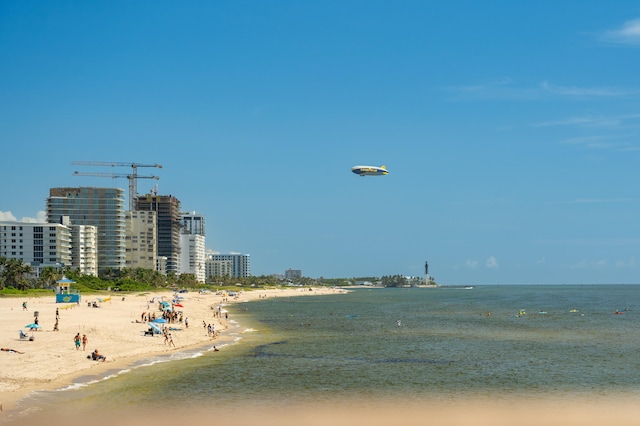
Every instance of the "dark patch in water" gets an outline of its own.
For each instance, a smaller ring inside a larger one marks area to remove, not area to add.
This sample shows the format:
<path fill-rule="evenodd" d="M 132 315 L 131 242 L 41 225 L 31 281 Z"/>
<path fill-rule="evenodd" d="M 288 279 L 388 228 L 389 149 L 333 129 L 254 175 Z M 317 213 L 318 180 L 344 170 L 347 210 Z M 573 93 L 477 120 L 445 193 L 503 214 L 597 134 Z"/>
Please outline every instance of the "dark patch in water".
<path fill-rule="evenodd" d="M 256 358 L 292 358 L 318 360 L 340 360 L 341 358 L 337 358 L 329 356 L 309 355 L 299 355 L 268 352 L 271 346 L 287 344 L 289 341 L 284 340 L 282 341 L 274 342 L 254 347 L 252 356 Z M 388 363 L 400 364 L 404 363 L 411 364 L 450 364 L 454 361 L 413 358 L 398 358 L 376 359 L 356 357 L 342 358 L 343 361 L 381 364 Z"/>

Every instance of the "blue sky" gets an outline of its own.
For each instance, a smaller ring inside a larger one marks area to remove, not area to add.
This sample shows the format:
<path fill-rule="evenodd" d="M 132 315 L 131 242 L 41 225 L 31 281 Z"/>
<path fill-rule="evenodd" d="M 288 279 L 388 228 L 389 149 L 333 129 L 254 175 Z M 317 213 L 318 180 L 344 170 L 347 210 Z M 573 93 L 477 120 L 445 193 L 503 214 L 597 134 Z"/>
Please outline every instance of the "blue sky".
<path fill-rule="evenodd" d="M 131 170 L 73 166 L 72 161 L 160 163 L 164 169 L 140 169 L 139 174 L 157 174 L 159 194 L 177 196 L 184 210 L 206 215 L 208 249 L 251 254 L 253 275 L 283 273 L 287 268 L 300 269 L 306 277 L 422 275 L 425 259 L 439 284 L 640 283 L 640 5 L 635 1 L 481 2 L 363 1 L 61 1 L 0 1 L 0 130 L 2 174 L 0 220 L 35 218 L 44 208 L 50 186 L 127 186 L 126 180 L 73 176 L 73 171 L 126 173 Z M 349 171 L 356 164 L 387 165 L 389 176 L 360 178 Z M 140 178 L 137 189 L 144 194 L 157 182 Z"/>

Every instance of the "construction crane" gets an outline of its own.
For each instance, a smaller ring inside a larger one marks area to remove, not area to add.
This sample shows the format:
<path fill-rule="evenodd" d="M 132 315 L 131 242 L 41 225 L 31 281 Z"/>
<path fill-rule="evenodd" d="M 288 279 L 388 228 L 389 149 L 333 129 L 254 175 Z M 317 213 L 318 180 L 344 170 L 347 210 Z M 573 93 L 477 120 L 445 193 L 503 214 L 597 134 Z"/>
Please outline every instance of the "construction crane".
<path fill-rule="evenodd" d="M 75 171 L 73 175 L 78 176 L 103 177 L 118 178 L 127 178 L 129 181 L 129 210 L 134 211 L 134 200 L 137 195 L 137 188 L 135 184 L 136 180 L 142 178 L 159 180 L 159 176 L 142 176 L 135 174 L 108 173 L 88 172 L 83 172 Z"/>
<path fill-rule="evenodd" d="M 90 176 L 109 177 L 117 178 L 122 177 L 129 179 L 129 204 L 130 210 L 134 210 L 134 200 L 137 195 L 137 178 L 152 178 L 157 180 L 160 178 L 156 176 L 138 176 L 137 169 L 141 167 L 147 167 L 162 168 L 162 165 L 158 164 L 147 164 L 128 162 L 106 162 L 84 161 L 74 161 L 71 165 L 96 166 L 123 167 L 132 167 L 132 174 L 119 174 L 115 177 L 114 174 L 102 174 L 98 173 L 90 174 L 86 174 L 76 171 L 74 175 Z"/>

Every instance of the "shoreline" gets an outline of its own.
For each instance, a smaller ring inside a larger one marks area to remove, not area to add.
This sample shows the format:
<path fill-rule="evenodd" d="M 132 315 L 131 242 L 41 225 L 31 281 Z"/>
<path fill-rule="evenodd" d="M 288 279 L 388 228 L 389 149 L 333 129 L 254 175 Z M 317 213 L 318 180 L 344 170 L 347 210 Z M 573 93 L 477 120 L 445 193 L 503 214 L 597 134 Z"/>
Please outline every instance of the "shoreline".
<path fill-rule="evenodd" d="M 157 301 L 171 301 L 175 293 L 168 291 L 115 294 L 101 298 L 91 295 L 83 295 L 79 304 L 55 303 L 55 295 L 23 298 L 12 296 L 0 297 L 0 317 L 4 326 L 0 330 L 0 347 L 17 351 L 0 351 L 0 421 L 4 421 L 20 410 L 19 403 L 39 391 L 56 391 L 72 386 L 85 377 L 103 378 L 153 358 L 192 351 L 219 349 L 238 340 L 233 333 L 241 329 L 240 325 L 222 308 L 219 318 L 214 314 L 218 307 L 257 300 L 261 298 L 305 296 L 346 293 L 348 289 L 320 288 L 263 289 L 240 292 L 234 298 L 224 294 L 191 292 L 178 295 L 184 298 L 175 309 L 183 315 L 184 321 L 168 324 L 174 345 L 167 344 L 161 335 L 145 336 L 144 331 L 150 327 L 141 319 L 142 313 L 161 314 Z M 73 341 L 76 333 L 88 335 L 87 347 L 76 349 Z M 95 349 L 106 356 L 106 362 L 94 361 L 86 358 Z M 42 328 L 37 331 L 27 331 L 24 326 L 34 322 L 35 312 L 38 312 L 38 322 Z M 210 337 L 207 327 L 209 323 L 215 327 L 216 337 Z M 33 337 L 32 341 L 18 337 L 20 330 Z M 59 317 L 59 331 L 53 331 L 57 309 Z M 98 308 L 87 305 L 96 300 Z M 26 310 L 21 306 L 24 301 L 28 304 Z"/>

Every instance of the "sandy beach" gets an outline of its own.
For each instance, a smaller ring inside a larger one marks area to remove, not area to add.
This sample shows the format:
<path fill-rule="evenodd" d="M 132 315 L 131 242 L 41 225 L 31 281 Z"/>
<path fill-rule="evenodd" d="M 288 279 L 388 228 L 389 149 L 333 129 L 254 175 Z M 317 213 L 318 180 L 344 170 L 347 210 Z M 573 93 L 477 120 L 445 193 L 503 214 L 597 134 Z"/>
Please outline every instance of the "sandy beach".
<path fill-rule="evenodd" d="M 235 297 L 224 294 L 190 292 L 178 294 L 183 298 L 174 309 L 182 314 L 182 321 L 166 324 L 170 329 L 173 346 L 161 335 L 144 335 L 149 326 L 142 314 L 160 316 L 159 301 L 171 303 L 174 298 L 174 292 L 115 294 L 108 296 L 82 295 L 80 303 L 56 303 L 55 295 L 36 297 L 0 297 L 0 317 L 2 324 L 0 331 L 0 388 L 1 416 L 5 416 L 16 408 L 16 403 L 34 391 L 60 389 L 72 384 L 75 378 L 90 375 L 98 375 L 110 370 L 123 368 L 136 361 L 159 354 L 206 345 L 222 347 L 233 340 L 225 332 L 233 320 L 232 310 L 225 316 L 224 305 L 255 300 L 261 297 L 284 297 L 329 294 L 345 291 L 327 288 L 302 289 L 293 288 L 240 292 Z M 105 362 L 91 360 L 87 358 L 96 349 L 107 358 Z M 86 347 L 76 348 L 74 340 L 75 335 L 86 336 Z M 33 323 L 37 311 L 39 330 L 29 330 L 26 326 Z M 213 324 L 217 336 L 212 338 L 204 324 Z M 216 315 L 216 310 L 222 305 L 222 315 Z M 58 330 L 54 330 L 57 310 Z M 28 338 L 20 338 L 20 330 L 26 334 Z"/>

